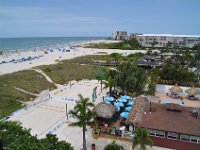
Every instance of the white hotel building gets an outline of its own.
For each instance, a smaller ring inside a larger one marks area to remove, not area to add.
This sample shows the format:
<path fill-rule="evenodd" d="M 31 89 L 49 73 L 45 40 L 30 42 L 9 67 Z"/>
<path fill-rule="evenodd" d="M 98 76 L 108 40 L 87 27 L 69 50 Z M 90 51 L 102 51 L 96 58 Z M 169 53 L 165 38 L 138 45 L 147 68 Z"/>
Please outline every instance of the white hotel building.
<path fill-rule="evenodd" d="M 200 35 L 181 35 L 163 34 L 131 34 L 130 38 L 135 37 L 142 46 L 147 47 L 190 47 L 190 48 L 194 46 L 196 44 L 200 43 Z"/>
<path fill-rule="evenodd" d="M 115 40 L 128 40 L 129 39 L 128 32 L 126 31 L 116 31 L 112 33 L 112 39 Z"/>

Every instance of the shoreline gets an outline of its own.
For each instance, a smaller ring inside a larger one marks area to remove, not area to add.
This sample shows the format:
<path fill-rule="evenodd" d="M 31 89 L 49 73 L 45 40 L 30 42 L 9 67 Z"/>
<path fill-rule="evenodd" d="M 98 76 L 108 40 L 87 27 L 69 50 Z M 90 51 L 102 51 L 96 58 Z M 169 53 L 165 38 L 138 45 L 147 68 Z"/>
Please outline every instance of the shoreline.
<path fill-rule="evenodd" d="M 107 40 L 92 40 L 90 41 L 86 41 L 79 43 L 75 43 L 72 45 L 73 49 L 69 49 L 69 47 L 54 48 L 48 49 L 44 49 L 33 51 L 30 50 L 24 51 L 17 53 L 10 53 L 6 55 L 0 55 L 0 75 L 2 75 L 19 71 L 30 69 L 37 66 L 55 64 L 59 62 L 59 61 L 66 60 L 86 55 L 98 55 L 97 53 L 101 52 L 105 52 L 109 54 L 117 52 L 123 55 L 127 55 L 139 52 L 145 53 L 147 51 L 145 50 L 128 50 L 108 49 L 101 49 L 87 48 L 83 48 L 84 45 L 94 43 L 104 42 L 108 43 L 111 42 L 115 42 L 117 41 Z M 74 46 L 80 45 L 82 47 L 76 47 Z"/>

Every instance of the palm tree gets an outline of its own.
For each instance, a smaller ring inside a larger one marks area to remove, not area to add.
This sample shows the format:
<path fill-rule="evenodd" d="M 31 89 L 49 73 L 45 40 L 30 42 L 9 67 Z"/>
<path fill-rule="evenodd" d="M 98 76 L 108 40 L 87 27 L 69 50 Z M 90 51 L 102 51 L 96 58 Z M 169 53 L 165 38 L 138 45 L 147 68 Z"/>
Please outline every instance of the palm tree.
<path fill-rule="evenodd" d="M 153 144 L 153 143 L 148 133 L 148 130 L 146 128 L 142 129 L 143 128 L 137 128 L 134 132 L 133 130 L 134 138 L 133 145 L 133 149 L 138 145 L 139 145 L 141 150 L 146 150 L 146 145 L 150 145 L 152 148 Z"/>
<path fill-rule="evenodd" d="M 111 97 L 112 90 L 112 87 L 115 87 L 116 85 L 116 79 L 115 79 L 110 76 L 109 76 L 107 80 L 106 82 L 105 80 L 105 87 L 103 88 L 109 88 L 109 93 Z"/>
<path fill-rule="evenodd" d="M 83 131 L 83 150 L 87 150 L 86 143 L 85 133 L 86 131 L 86 125 L 92 125 L 94 123 L 94 119 L 95 115 L 93 111 L 90 108 L 94 107 L 94 104 L 91 102 L 90 102 L 89 98 L 82 98 L 84 97 L 80 94 L 77 96 L 79 96 L 80 102 L 79 102 L 75 105 L 74 110 L 72 110 L 68 113 L 70 114 L 75 118 L 77 119 L 77 122 L 74 122 L 69 125 L 72 126 L 77 126 L 82 127 Z"/>
<path fill-rule="evenodd" d="M 118 53 L 113 53 L 110 55 L 113 59 L 114 57 L 115 65 L 116 67 L 116 63 L 117 65 L 119 58 L 120 60 L 121 55 Z"/>
<path fill-rule="evenodd" d="M 95 76 L 97 80 L 100 80 L 101 88 L 101 93 L 103 89 L 102 84 L 103 86 L 103 80 L 105 80 L 108 73 L 108 72 L 105 68 L 102 68 L 98 69 Z"/>
<path fill-rule="evenodd" d="M 133 92 L 137 95 L 143 94 L 146 80 L 146 76 L 145 71 L 135 65 L 130 63 L 123 63 L 118 66 L 117 79 L 116 77 L 117 84 L 121 89 L 123 94 L 127 94 L 129 92 Z"/>
<path fill-rule="evenodd" d="M 124 150 L 124 148 L 120 145 L 116 144 L 116 142 L 114 140 L 113 142 L 105 146 L 104 150 Z"/>

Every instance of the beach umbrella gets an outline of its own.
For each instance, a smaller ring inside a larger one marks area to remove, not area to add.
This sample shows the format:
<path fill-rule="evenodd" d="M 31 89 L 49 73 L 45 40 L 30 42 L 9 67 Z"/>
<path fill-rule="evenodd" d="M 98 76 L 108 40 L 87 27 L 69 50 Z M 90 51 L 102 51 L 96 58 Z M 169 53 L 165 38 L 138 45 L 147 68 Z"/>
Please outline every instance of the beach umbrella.
<path fill-rule="evenodd" d="M 132 108 L 133 107 L 129 106 L 124 109 L 129 112 Z"/>
<path fill-rule="evenodd" d="M 160 103 L 160 97 L 156 96 L 147 96 L 145 97 L 148 102 L 159 103 Z"/>
<path fill-rule="evenodd" d="M 127 102 L 129 100 L 122 98 L 118 99 L 119 102 Z"/>
<path fill-rule="evenodd" d="M 125 96 L 121 96 L 121 98 L 126 99 L 130 99 L 131 97 L 127 95 L 123 95 Z"/>
<path fill-rule="evenodd" d="M 198 90 L 196 88 L 192 87 L 193 88 L 190 88 L 184 91 L 187 93 L 191 95 L 195 95 L 198 94 Z M 200 93 L 200 92 L 199 91 L 199 93 Z"/>
<path fill-rule="evenodd" d="M 183 92 L 183 91 L 179 86 L 175 85 L 175 86 L 170 88 L 169 91 L 173 94 L 178 94 Z"/>
<path fill-rule="evenodd" d="M 127 105 L 132 105 L 130 106 L 134 105 L 134 101 L 129 101 Z"/>
<path fill-rule="evenodd" d="M 104 98 L 106 99 L 104 100 L 109 101 L 114 101 L 114 97 L 108 96 Z"/>
<path fill-rule="evenodd" d="M 120 117 L 124 118 L 128 118 L 129 114 L 129 112 L 122 112 L 120 115 Z"/>
<path fill-rule="evenodd" d="M 124 104 L 121 102 L 114 102 L 114 106 L 119 107 L 124 107 Z"/>
<path fill-rule="evenodd" d="M 97 116 L 100 117 L 108 119 L 113 117 L 113 115 L 114 115 L 117 108 L 111 104 L 101 103 L 99 103 L 99 105 L 98 103 L 94 109 L 94 112 L 96 112 Z"/>
<path fill-rule="evenodd" d="M 164 100 L 163 103 L 164 104 L 170 104 L 172 102 L 168 100 Z"/>

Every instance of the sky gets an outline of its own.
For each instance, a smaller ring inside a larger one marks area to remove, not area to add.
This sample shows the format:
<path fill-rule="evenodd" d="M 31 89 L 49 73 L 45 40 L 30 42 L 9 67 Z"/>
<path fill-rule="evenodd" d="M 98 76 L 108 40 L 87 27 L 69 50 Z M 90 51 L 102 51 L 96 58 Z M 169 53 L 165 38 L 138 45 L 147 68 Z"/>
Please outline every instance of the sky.
<path fill-rule="evenodd" d="M 191 34 L 200 35 L 200 0 L 0 0 L 0 37 L 52 37 L 65 36 L 63 37 L 72 36 L 111 36 L 112 32 L 118 30 L 124 30 L 130 33 L 153 33 L 157 34 L 161 33 L 166 34 Z"/>

